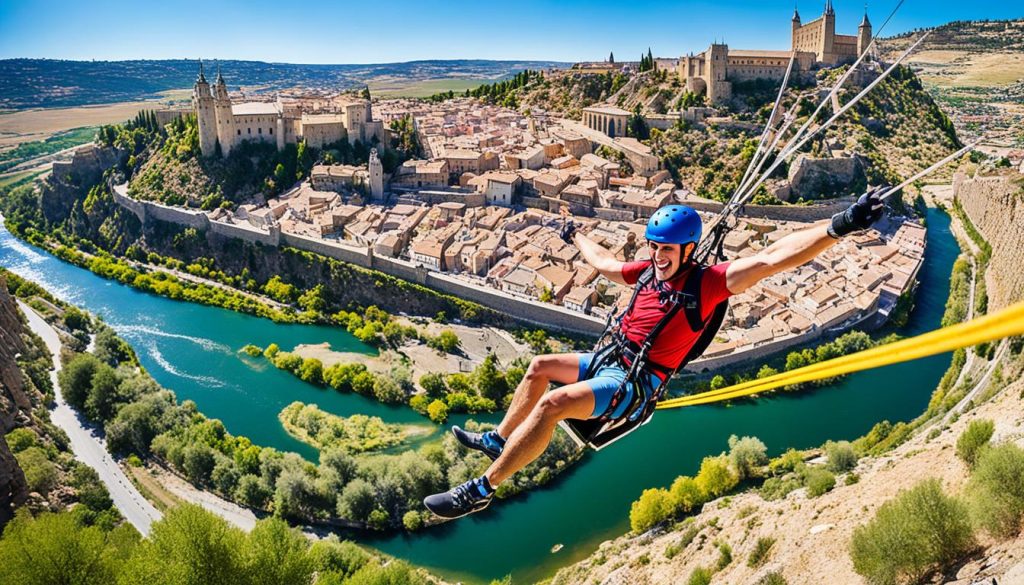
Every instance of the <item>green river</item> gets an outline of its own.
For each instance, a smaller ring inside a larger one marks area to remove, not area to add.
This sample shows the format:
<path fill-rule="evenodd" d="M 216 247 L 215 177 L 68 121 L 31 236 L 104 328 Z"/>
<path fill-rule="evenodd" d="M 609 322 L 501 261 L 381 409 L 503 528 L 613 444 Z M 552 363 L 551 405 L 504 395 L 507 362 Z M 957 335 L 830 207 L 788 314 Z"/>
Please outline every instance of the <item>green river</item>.
<path fill-rule="evenodd" d="M 758 436 L 774 455 L 790 447 L 808 448 L 830 439 L 854 439 L 882 420 L 909 420 L 921 412 L 950 360 L 948 354 L 849 376 L 840 383 L 804 395 L 771 397 L 729 406 L 705 406 L 659 412 L 650 423 L 626 439 L 588 457 L 543 489 L 508 501 L 495 502 L 486 512 L 419 533 L 369 539 L 365 543 L 434 571 L 450 580 L 477 584 L 511 573 L 516 583 L 529 583 L 552 575 L 558 568 L 588 556 L 601 542 L 627 532 L 629 506 L 645 488 L 668 485 L 678 475 L 695 473 L 702 457 L 723 451 L 730 434 Z M 256 444 L 295 451 L 315 461 L 316 451 L 285 434 L 276 416 L 292 400 L 318 404 L 325 410 L 341 415 L 357 413 L 379 416 L 389 422 L 424 424 L 425 419 L 407 407 L 389 407 L 357 395 L 318 389 L 272 367 L 264 360 L 240 355 L 239 350 L 248 343 L 264 346 L 274 341 L 286 350 L 297 344 L 328 341 L 335 350 L 374 352 L 341 329 L 320 326 L 284 325 L 222 309 L 165 299 L 101 278 L 15 239 L 6 229 L 0 227 L 0 265 L 42 284 L 58 297 L 103 316 L 138 352 L 141 362 L 160 384 L 175 391 L 180 400 L 192 399 L 206 416 L 221 419 L 231 433 L 248 436 Z M 913 314 L 902 335 L 918 334 L 938 327 L 948 294 L 950 270 L 959 250 L 949 228 L 949 216 L 931 208 L 928 215 L 928 246 Z M 554 544 L 565 545 L 558 553 L 550 552 Z M 465 417 L 452 417 L 451 422 L 460 423 Z M 477 419 L 496 421 L 496 415 Z"/>

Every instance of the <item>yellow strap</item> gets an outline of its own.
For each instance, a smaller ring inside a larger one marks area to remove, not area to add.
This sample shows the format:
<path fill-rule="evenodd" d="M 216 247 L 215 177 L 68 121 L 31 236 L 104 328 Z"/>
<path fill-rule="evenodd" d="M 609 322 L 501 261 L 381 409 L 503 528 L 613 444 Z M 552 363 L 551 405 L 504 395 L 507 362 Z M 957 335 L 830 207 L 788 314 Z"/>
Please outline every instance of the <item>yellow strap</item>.
<path fill-rule="evenodd" d="M 712 391 L 662 401 L 657 405 L 658 409 L 676 408 L 704 404 L 733 399 L 769 391 L 783 386 L 827 378 L 925 357 L 1004 338 L 1024 334 L 1024 301 L 994 313 L 965 322 L 892 343 L 763 378 Z"/>

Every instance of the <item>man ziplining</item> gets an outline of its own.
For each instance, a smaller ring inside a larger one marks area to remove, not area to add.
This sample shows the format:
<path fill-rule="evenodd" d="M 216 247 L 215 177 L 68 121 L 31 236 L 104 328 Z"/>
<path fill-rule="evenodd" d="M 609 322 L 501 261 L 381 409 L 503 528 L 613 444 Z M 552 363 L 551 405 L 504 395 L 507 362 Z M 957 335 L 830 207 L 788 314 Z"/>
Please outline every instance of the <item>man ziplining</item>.
<path fill-rule="evenodd" d="M 452 427 L 452 432 L 462 445 L 482 452 L 494 461 L 482 476 L 424 499 L 425 506 L 438 517 L 453 519 L 487 508 L 497 487 L 544 452 L 559 422 L 588 423 L 595 431 L 584 436 L 584 443 L 597 447 L 591 438 L 602 431 L 620 437 L 647 421 L 670 376 L 707 347 L 706 333 L 715 313 L 731 295 L 739 294 L 768 276 L 805 264 L 832 246 L 843 236 L 869 227 L 882 216 L 884 188 L 877 187 L 865 193 L 845 211 L 805 229 L 786 236 L 753 256 L 704 267 L 693 259 L 702 234 L 702 220 L 692 208 L 673 204 L 655 211 L 645 230 L 651 259 L 633 262 L 618 261 L 611 252 L 574 230 L 571 221 L 562 229 L 562 238 L 577 246 L 583 259 L 611 281 L 636 286 L 632 300 L 622 314 L 610 345 L 595 353 L 571 353 L 534 356 L 501 423 L 493 430 L 479 434 Z M 551 381 L 563 385 L 547 393 Z"/>

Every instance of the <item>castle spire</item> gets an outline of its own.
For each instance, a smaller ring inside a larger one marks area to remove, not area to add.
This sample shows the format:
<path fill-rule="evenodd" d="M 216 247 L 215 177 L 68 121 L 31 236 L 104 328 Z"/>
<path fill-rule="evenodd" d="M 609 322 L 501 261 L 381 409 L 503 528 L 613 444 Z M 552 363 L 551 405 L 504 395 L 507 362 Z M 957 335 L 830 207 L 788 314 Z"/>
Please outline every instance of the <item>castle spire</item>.
<path fill-rule="evenodd" d="M 826 0 L 824 12 L 824 15 L 834 15 L 834 9 L 832 4 L 832 0 Z"/>
<path fill-rule="evenodd" d="M 867 9 L 867 2 L 865 2 L 864 9 L 864 15 L 862 21 L 859 26 L 862 27 L 869 27 L 872 25 L 871 24 L 868 18 Z"/>
<path fill-rule="evenodd" d="M 797 3 L 794 3 L 794 11 L 792 19 L 795 22 L 800 22 L 800 16 L 798 12 L 798 8 Z"/>
<path fill-rule="evenodd" d="M 199 63 L 199 74 L 197 78 L 197 83 L 207 83 L 204 73 L 203 61 L 200 58 Z"/>
<path fill-rule="evenodd" d="M 218 61 L 217 68 L 217 78 L 216 83 L 219 85 L 223 85 L 225 84 L 224 79 L 221 73 L 221 68 L 219 63 Z"/>

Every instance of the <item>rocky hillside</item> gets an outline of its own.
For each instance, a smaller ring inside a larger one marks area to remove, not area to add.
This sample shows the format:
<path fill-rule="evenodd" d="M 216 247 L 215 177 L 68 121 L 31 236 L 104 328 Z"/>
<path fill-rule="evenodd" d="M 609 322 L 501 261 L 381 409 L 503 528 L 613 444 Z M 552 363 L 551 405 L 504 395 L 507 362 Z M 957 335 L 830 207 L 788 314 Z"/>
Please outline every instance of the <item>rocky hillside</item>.
<path fill-rule="evenodd" d="M 923 46 L 924 50 L 1009 51 L 1024 51 L 1024 18 L 1019 19 L 967 21 L 955 21 L 932 28 L 918 29 L 885 39 L 883 43 L 883 48 L 890 51 L 897 51 L 906 48 L 923 33 L 929 30 L 932 34 Z"/>
<path fill-rule="evenodd" d="M 756 489 L 708 502 L 698 514 L 680 522 L 655 528 L 641 535 L 630 534 L 604 543 L 592 556 L 557 573 L 550 584 L 594 583 L 604 585 L 636 585 L 669 583 L 778 584 L 863 583 L 865 579 L 855 571 L 849 550 L 853 532 L 873 518 L 882 505 L 928 478 L 938 479 L 947 494 L 963 496 L 970 472 L 967 465 L 957 455 L 959 438 L 973 421 L 988 420 L 995 422 L 991 443 L 1009 442 L 1024 447 L 1024 381 L 1017 379 L 1024 368 L 1024 357 L 1017 346 L 1017 354 L 1008 351 L 1001 365 L 983 364 L 984 369 L 1001 372 L 976 400 L 985 402 L 975 407 L 969 402 L 963 415 L 936 419 L 896 449 L 882 455 L 861 459 L 854 469 L 839 477 L 834 489 L 813 498 L 802 487 L 777 500 L 767 501 Z M 1000 583 L 1024 583 L 1024 536 L 998 537 L 978 530 L 975 544 L 946 571 L 927 581 L 966 585 L 993 577 Z"/>
<path fill-rule="evenodd" d="M 991 248 L 991 257 L 986 275 L 986 281 L 991 307 L 995 309 L 1005 307 L 1013 301 L 1024 298 L 1024 271 L 1019 269 L 1024 259 L 1024 174 L 1009 170 L 1001 174 L 973 177 L 958 174 L 954 181 L 954 192 L 956 198 L 971 221 Z"/>
<path fill-rule="evenodd" d="M 19 421 L 23 421 L 25 414 L 22 410 L 31 410 L 31 402 L 25 392 L 24 378 L 15 356 L 25 352 L 26 348 L 21 334 L 22 323 L 13 299 L 8 292 L 6 280 L 0 275 L 0 433 L 5 434 L 14 428 Z M 0 527 L 13 517 L 13 510 L 26 500 L 28 492 L 24 474 L 5 441 L 0 441 Z"/>

